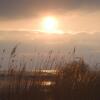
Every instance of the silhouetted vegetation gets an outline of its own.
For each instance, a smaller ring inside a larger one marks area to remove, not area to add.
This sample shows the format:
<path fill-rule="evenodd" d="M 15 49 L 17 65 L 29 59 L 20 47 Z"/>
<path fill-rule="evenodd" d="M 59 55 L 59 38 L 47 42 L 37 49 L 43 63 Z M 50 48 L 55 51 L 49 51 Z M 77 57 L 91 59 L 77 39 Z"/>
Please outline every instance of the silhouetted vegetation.
<path fill-rule="evenodd" d="M 0 100 L 100 100 L 100 72 L 96 70 L 90 70 L 90 66 L 84 62 L 86 61 L 80 57 L 77 61 L 74 55 L 73 58 L 73 60 L 69 62 L 65 61 L 64 62 L 62 58 L 62 63 L 56 64 L 55 63 L 54 71 L 52 72 L 48 72 L 51 70 L 53 70 L 53 69 L 52 65 L 54 64 L 55 60 L 53 60 L 52 64 L 49 64 L 50 65 L 49 70 L 47 66 L 39 69 L 37 71 L 36 67 L 35 70 L 30 72 L 29 73 L 26 69 L 26 62 L 20 63 L 19 65 L 21 66 L 15 65 L 16 52 L 17 46 L 17 44 L 12 50 L 10 54 L 8 65 L 8 70 L 2 73 L 0 71 Z M 50 59 L 51 59 L 52 51 L 49 52 L 48 59 L 44 62 L 44 65 L 49 65 L 47 64 Z M 4 58 L 5 57 L 1 56 L 1 62 L 0 67 L 2 67 L 2 62 Z M 7 50 L 3 49 L 2 53 L 5 53 L 6 51 Z M 75 49 L 74 47 L 73 55 L 76 53 Z M 49 83 L 45 84 L 46 80 Z M 51 83 L 49 82 L 53 82 L 53 84 Z M 42 64 L 41 68 L 43 66 Z"/>

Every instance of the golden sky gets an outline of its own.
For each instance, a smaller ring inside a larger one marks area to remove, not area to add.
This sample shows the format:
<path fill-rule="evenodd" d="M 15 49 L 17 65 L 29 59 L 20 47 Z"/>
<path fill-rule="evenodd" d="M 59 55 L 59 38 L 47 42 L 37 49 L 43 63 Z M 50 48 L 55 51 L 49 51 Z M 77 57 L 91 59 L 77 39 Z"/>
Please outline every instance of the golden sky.
<path fill-rule="evenodd" d="M 62 15 L 50 15 L 54 17 L 56 16 L 57 20 L 59 23 L 59 30 L 63 30 L 65 33 L 70 32 L 74 33 L 81 32 L 99 32 L 100 30 L 100 12 L 96 11 L 98 12 L 90 13 L 89 14 L 87 13 L 76 12 L 78 11 L 74 12 L 73 12 Z M 33 17 L 35 18 L 25 18 L 21 19 L 7 20 L 1 20 L 0 23 L 0 30 L 31 30 L 29 31 L 36 30 L 40 30 L 42 26 L 41 27 L 41 22 L 43 17 L 46 17 L 46 15 L 42 15 L 37 18 Z"/>
<path fill-rule="evenodd" d="M 42 3 L 41 0 L 0 0 L 0 30 L 36 30 L 40 30 L 41 28 L 41 20 L 43 17 L 50 16 L 56 17 L 59 23 L 59 30 L 63 30 L 65 33 L 68 32 L 96 32 L 100 31 L 100 0 L 46 0 L 42 0 Z"/>
<path fill-rule="evenodd" d="M 30 55 L 34 54 L 34 49 L 38 50 L 36 51 L 45 55 L 46 51 L 50 50 L 54 50 L 59 55 L 58 51 L 61 51 L 64 55 L 70 52 L 72 52 L 73 48 L 76 47 L 78 56 L 85 57 L 85 61 L 90 61 L 90 64 L 96 62 L 96 63 L 100 62 L 100 0 L 0 0 L 0 54 L 2 51 L 2 49 L 5 49 L 9 52 L 5 52 L 8 54 L 6 55 L 10 54 L 11 49 L 18 43 L 20 44 L 18 48 L 19 52 L 24 55 L 30 56 Z M 46 33 L 51 33 L 50 32 L 54 34 L 48 34 Z M 49 17 L 49 20 L 45 20 Z M 61 32 L 63 34 L 57 34 Z"/>

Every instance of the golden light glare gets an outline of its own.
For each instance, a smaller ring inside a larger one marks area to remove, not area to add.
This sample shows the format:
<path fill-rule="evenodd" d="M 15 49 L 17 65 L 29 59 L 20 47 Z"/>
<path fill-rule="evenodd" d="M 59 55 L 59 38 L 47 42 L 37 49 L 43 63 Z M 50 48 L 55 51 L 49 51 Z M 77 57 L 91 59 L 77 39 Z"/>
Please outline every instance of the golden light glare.
<path fill-rule="evenodd" d="M 61 33 L 62 33 L 58 28 L 59 24 L 57 18 L 49 16 L 47 17 L 45 17 L 42 22 L 42 28 L 43 32 L 44 32 L 52 34 L 53 33 L 58 33 L 56 34 Z"/>

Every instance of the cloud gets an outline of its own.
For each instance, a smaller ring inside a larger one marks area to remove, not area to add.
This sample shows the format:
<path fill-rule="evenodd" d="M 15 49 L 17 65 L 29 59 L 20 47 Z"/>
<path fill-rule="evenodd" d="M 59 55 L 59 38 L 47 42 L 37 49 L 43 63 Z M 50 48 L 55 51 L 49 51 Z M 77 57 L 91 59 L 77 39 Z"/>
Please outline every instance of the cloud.
<path fill-rule="evenodd" d="M 2 37 L 0 41 L 0 48 L 2 51 L 2 48 L 9 48 L 14 46 L 18 43 L 20 43 L 20 44 L 19 48 L 21 49 L 21 53 L 27 53 L 25 54 L 33 53 L 34 48 L 35 49 L 41 53 L 45 53 L 46 49 L 47 51 L 49 50 L 60 51 L 65 54 L 69 52 L 69 51 L 72 52 L 74 47 L 76 47 L 76 54 L 80 56 L 86 57 L 87 60 L 90 61 L 90 59 L 95 59 L 92 61 L 96 61 L 96 62 L 100 61 L 100 44 L 99 46 L 100 40 L 100 32 L 92 33 L 93 34 L 89 33 L 84 32 L 84 33 L 70 34 L 67 33 L 62 35 L 50 35 L 44 34 L 40 32 L 36 33 L 28 31 L 0 31 L 0 37 Z M 92 58 L 89 56 L 93 56 Z"/>
<path fill-rule="evenodd" d="M 16 31 L 0 31 L 0 40 L 9 41 L 13 41 L 11 40 L 16 41 L 16 40 L 19 41 L 25 42 L 40 43 L 41 45 L 41 41 L 45 43 L 51 42 L 55 42 L 53 43 L 56 44 L 60 42 L 61 43 L 65 45 L 66 44 L 70 45 L 71 44 L 78 46 L 77 45 L 81 46 L 79 45 L 84 46 L 99 46 L 100 38 L 100 32 L 90 33 L 83 32 L 79 33 L 74 33 L 76 34 L 72 33 L 74 34 L 66 33 L 61 35 L 53 34 L 52 35 L 43 33 L 43 32 L 27 31 L 20 31 L 14 30 Z"/>
<path fill-rule="evenodd" d="M 59 13 L 64 12 L 64 13 L 68 11 L 77 10 L 83 10 L 87 11 L 100 10 L 100 0 L 0 0 L 0 18 L 7 19 L 22 18 L 31 17 L 38 16 L 40 13 L 44 12 L 48 12 Z"/>

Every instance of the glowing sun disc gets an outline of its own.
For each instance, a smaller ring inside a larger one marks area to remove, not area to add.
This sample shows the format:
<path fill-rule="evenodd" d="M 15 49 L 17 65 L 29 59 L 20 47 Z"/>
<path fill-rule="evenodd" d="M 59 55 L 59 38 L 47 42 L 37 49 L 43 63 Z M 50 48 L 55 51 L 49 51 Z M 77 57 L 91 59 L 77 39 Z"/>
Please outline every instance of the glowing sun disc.
<path fill-rule="evenodd" d="M 42 23 L 43 25 L 42 24 L 43 30 L 43 31 L 51 33 L 49 32 L 53 32 L 52 33 L 56 31 L 58 26 L 58 20 L 57 22 L 56 18 L 52 17 L 47 17 L 45 18 L 44 18 Z"/>

